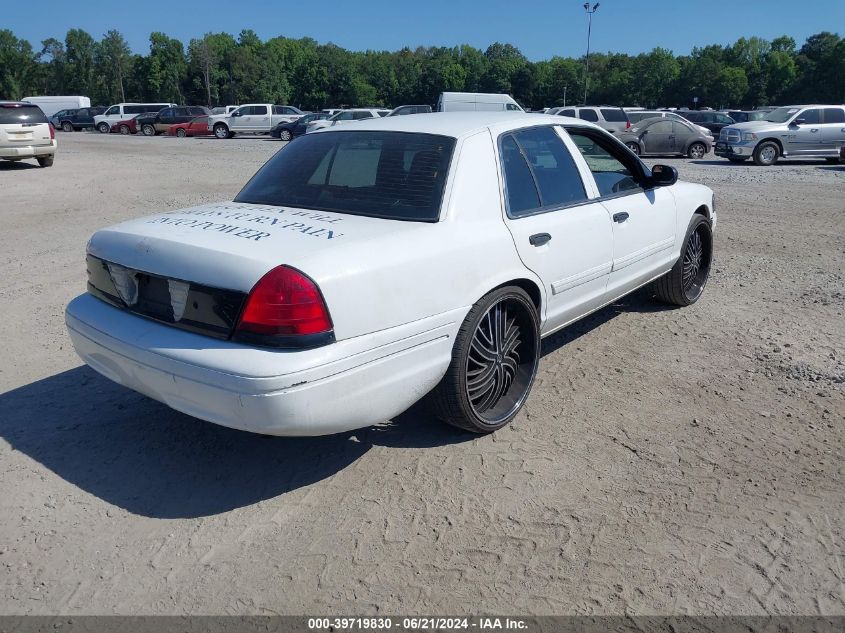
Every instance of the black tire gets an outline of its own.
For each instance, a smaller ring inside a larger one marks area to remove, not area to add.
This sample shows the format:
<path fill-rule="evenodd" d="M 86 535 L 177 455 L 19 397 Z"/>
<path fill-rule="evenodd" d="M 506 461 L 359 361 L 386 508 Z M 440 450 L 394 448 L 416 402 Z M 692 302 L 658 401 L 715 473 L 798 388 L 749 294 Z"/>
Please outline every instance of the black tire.
<path fill-rule="evenodd" d="M 123 135 L 127 135 L 131 134 L 131 131 L 128 125 L 119 125 L 119 133 Z"/>
<path fill-rule="evenodd" d="M 180 138 L 185 138 L 187 135 L 186 130 L 183 128 L 177 128 L 176 132 L 176 136 Z"/>
<path fill-rule="evenodd" d="M 100 133 L 106 134 L 110 133 L 110 125 L 106 122 L 102 122 L 98 124 L 97 128 Z"/>
<path fill-rule="evenodd" d="M 630 143 L 626 143 L 626 146 L 635 154 L 639 156 L 641 152 L 640 148 L 638 144 L 633 142 L 628 142 Z"/>
<path fill-rule="evenodd" d="M 43 168 L 50 167 L 54 164 L 54 155 L 39 157 L 37 159 L 39 166 Z"/>
<path fill-rule="evenodd" d="M 775 164 L 780 156 L 780 149 L 778 145 L 771 141 L 766 141 L 757 145 L 753 153 L 753 159 L 756 165 L 761 166 L 770 166 Z"/>
<path fill-rule="evenodd" d="M 156 130 L 153 124 L 142 124 L 141 129 L 143 135 L 148 136 L 156 136 Z"/>
<path fill-rule="evenodd" d="M 65 132 L 73 132 L 74 130 L 72 123 L 68 121 L 66 121 L 61 124 L 61 129 Z"/>
<path fill-rule="evenodd" d="M 290 130 L 284 129 L 280 131 L 280 135 L 279 137 L 281 141 L 290 141 L 292 138 L 292 134 Z"/>
<path fill-rule="evenodd" d="M 824 160 L 829 164 L 838 164 L 840 160 L 838 157 L 829 157 Z"/>
<path fill-rule="evenodd" d="M 707 153 L 707 147 L 704 143 L 698 142 L 693 142 L 689 147 L 687 152 L 687 156 L 691 159 L 701 160 Z"/>
<path fill-rule="evenodd" d="M 457 335 L 450 364 L 444 377 L 431 393 L 428 400 L 436 416 L 449 424 L 474 433 L 490 433 L 504 427 L 517 415 L 527 398 L 536 375 L 540 352 L 539 319 L 535 305 L 525 291 L 517 287 L 508 286 L 492 291 L 476 303 L 468 314 Z"/>
<path fill-rule="evenodd" d="M 733 163 L 739 164 L 743 163 L 747 161 L 747 158 L 729 157 L 728 160 Z"/>
<path fill-rule="evenodd" d="M 713 247 L 710 221 L 702 214 L 694 214 L 687 231 L 681 255 L 671 270 L 666 274 L 653 282 L 653 289 L 659 300 L 665 303 L 680 306 L 687 306 L 696 302 L 700 297 L 708 280 L 712 263 Z"/>
<path fill-rule="evenodd" d="M 219 123 L 214 126 L 213 131 L 216 138 L 221 139 L 230 138 L 230 133 L 228 128 L 224 123 Z"/>

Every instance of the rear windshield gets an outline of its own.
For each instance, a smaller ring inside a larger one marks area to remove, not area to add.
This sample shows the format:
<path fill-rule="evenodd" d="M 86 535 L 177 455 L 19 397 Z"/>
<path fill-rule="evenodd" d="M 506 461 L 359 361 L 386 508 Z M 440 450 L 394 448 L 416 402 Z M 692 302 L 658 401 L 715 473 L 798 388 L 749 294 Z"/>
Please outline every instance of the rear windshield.
<path fill-rule="evenodd" d="M 262 167 L 236 198 L 237 202 L 264 204 L 320 210 L 400 220 L 423 221 L 437 221 L 450 160 L 455 143 L 454 138 L 428 134 L 366 131 L 332 131 L 305 135 L 291 142 Z"/>
<path fill-rule="evenodd" d="M 42 110 L 37 106 L 31 105 L 16 107 L 0 106 L 0 124 L 26 124 L 47 123 L 48 121 Z"/>
<path fill-rule="evenodd" d="M 607 122 L 625 122 L 628 120 L 626 114 L 623 110 L 619 109 L 614 109 L 608 108 L 606 109 L 601 109 L 601 112 L 604 118 Z"/>

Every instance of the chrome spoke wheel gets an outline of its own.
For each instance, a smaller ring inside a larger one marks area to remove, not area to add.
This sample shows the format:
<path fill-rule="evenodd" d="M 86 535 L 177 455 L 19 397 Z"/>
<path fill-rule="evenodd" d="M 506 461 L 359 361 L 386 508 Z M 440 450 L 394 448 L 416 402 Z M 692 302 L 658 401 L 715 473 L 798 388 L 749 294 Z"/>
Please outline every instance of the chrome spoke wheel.
<path fill-rule="evenodd" d="M 699 227 L 689 236 L 683 257 L 682 270 L 682 289 L 688 299 L 693 300 L 700 295 L 709 276 L 711 257 L 711 246 L 703 229 Z"/>
<path fill-rule="evenodd" d="M 504 299 L 492 305 L 480 319 L 470 341 L 465 370 L 466 382 L 466 395 L 474 412 L 484 423 L 492 425 L 510 417 L 523 403 L 531 384 L 537 361 L 537 340 L 533 328 L 529 327 L 530 316 L 521 302 Z"/>
<path fill-rule="evenodd" d="M 691 146 L 689 152 L 691 158 L 695 159 L 699 159 L 703 158 L 706 152 L 706 147 L 700 143 L 696 143 Z"/>

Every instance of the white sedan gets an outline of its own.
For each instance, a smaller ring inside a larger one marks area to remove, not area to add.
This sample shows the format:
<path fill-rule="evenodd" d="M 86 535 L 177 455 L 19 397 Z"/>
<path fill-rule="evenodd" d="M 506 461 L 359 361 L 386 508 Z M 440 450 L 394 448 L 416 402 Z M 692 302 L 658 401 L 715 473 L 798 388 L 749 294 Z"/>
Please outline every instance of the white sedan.
<path fill-rule="evenodd" d="M 306 134 L 330 127 L 355 121 L 359 121 L 382 117 L 388 115 L 390 110 L 371 108 L 355 108 L 353 109 L 341 110 L 327 119 L 316 120 L 309 123 L 306 129 Z"/>
<path fill-rule="evenodd" d="M 674 167 L 647 167 L 613 136 L 584 121 L 555 116 L 473 112 L 382 118 L 298 137 L 269 160 L 231 202 L 204 205 L 133 220 L 95 232 L 87 247 L 88 291 L 67 306 L 66 323 L 75 348 L 86 363 L 105 376 L 190 415 L 229 427 L 275 435 L 315 435 L 344 431 L 388 420 L 427 395 L 440 419 L 470 431 L 488 433 L 510 423 L 528 397 L 540 360 L 540 339 L 650 282 L 659 300 L 685 306 L 701 297 L 710 270 L 716 213 L 711 189 L 678 181 Z"/>

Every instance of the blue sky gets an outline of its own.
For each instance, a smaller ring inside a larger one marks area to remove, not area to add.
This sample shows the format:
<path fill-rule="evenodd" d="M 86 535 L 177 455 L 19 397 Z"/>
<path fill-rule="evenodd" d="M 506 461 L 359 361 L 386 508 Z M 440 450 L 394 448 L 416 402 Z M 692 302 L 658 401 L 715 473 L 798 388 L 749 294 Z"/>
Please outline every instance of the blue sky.
<path fill-rule="evenodd" d="M 40 41 L 51 36 L 62 39 L 69 28 L 83 28 L 97 38 L 113 27 L 123 33 L 134 52 L 147 53 L 149 32 L 159 30 L 185 42 L 204 33 L 226 31 L 236 36 L 241 29 L 251 28 L 263 39 L 281 35 L 289 37 L 311 37 L 322 43 L 330 42 L 354 50 L 395 50 L 405 46 L 448 46 L 467 43 L 483 49 L 495 40 L 515 44 L 532 61 L 554 56 L 581 56 L 586 44 L 586 18 L 582 1 L 456 0 L 365 0 L 280 2 L 276 0 L 202 0 L 179 3 L 163 0 L 117 3 L 109 0 L 5 2 L 0 28 L 8 28 L 40 50 Z M 827 29 L 845 35 L 845 0 L 695 0 L 602 0 L 593 22 L 592 50 L 637 53 L 661 46 L 685 55 L 693 46 L 714 43 L 725 44 L 754 35 L 769 39 L 788 33 L 801 45 L 807 36 Z"/>

